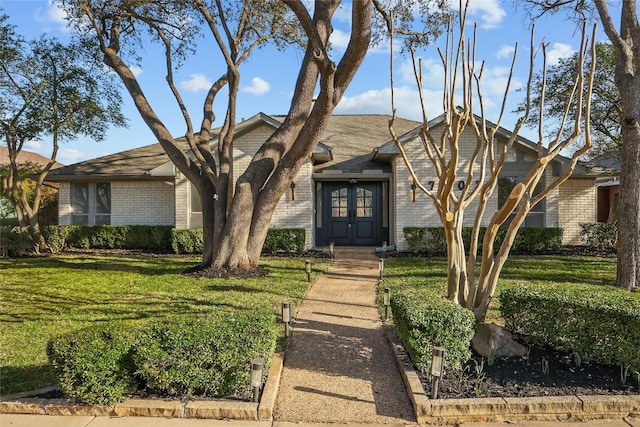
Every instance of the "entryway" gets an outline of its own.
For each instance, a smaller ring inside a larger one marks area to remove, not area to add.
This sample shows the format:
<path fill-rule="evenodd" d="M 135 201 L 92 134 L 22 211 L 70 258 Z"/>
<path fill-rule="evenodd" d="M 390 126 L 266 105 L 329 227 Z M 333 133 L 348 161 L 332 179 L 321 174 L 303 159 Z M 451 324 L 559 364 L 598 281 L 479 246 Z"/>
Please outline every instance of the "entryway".
<path fill-rule="evenodd" d="M 318 244 L 323 245 L 333 242 L 337 245 L 360 246 L 373 246 L 380 245 L 386 238 L 382 220 L 383 210 L 383 182 L 323 182 L 321 188 L 320 208 L 321 212 L 321 223 L 317 230 L 316 239 Z"/>

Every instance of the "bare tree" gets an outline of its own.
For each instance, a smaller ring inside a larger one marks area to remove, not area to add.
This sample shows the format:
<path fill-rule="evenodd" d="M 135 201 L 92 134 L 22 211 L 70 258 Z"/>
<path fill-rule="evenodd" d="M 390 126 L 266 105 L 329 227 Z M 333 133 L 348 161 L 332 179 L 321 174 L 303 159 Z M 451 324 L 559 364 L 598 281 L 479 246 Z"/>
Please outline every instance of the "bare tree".
<path fill-rule="evenodd" d="M 501 142 L 498 136 L 517 53 L 516 47 L 507 86 L 496 126 L 490 127 L 486 119 L 481 88 L 484 62 L 477 67 L 475 56 L 475 34 L 470 42 L 464 38 L 468 2 L 460 9 L 459 36 L 454 38 L 453 25 L 448 29 L 445 52 L 439 51 L 444 69 L 444 123 L 442 132 L 437 134 L 430 128 L 423 96 L 421 64 L 414 59 L 414 70 L 422 103 L 423 125 L 419 138 L 429 165 L 427 171 L 413 168 L 413 160 L 393 130 L 396 109 L 388 127 L 415 184 L 433 202 L 444 228 L 447 245 L 447 294 L 449 299 L 473 312 L 480 323 L 484 320 L 501 272 L 519 228 L 532 208 L 569 178 L 580 156 L 592 146 L 589 130 L 589 96 L 593 83 L 592 76 L 587 85 L 583 84 L 583 65 L 587 52 L 587 42 L 584 33 L 580 51 L 578 73 L 575 77 L 571 98 L 567 99 L 561 128 L 553 139 L 546 141 L 544 137 L 542 114 L 540 114 L 536 159 L 525 177 L 515 185 L 505 202 L 491 216 L 483 238 L 481 254 L 478 258 L 480 229 L 490 199 L 496 187 L 507 153 L 513 145 L 530 109 L 530 94 L 535 52 L 532 32 L 530 72 L 525 114 L 519 118 L 509 139 Z M 571 158 L 568 165 L 552 182 L 544 183 L 543 177 L 552 160 L 563 150 L 580 139 L 583 114 L 586 127 L 582 146 Z M 465 212 L 476 201 L 470 248 L 465 248 L 462 231 Z M 463 133 L 470 131 L 475 139 L 471 159 L 461 159 Z M 494 247 L 499 228 L 511 217 L 504 239 L 499 248 Z M 432 190 L 424 181 L 424 174 L 430 171 L 437 175 L 437 182 Z M 568 137 L 563 137 L 563 129 L 573 120 L 572 131 Z M 460 176 L 468 183 L 462 190 L 456 187 Z M 545 95 L 541 93 L 539 109 L 543 111 Z M 546 46 L 542 44 L 542 52 L 546 62 Z M 595 46 L 592 40 L 591 53 L 593 58 Z M 479 113 L 474 110 L 474 105 L 479 105 Z M 570 119 L 570 111 L 576 112 Z M 475 273 L 479 263 L 479 275 Z"/>
<path fill-rule="evenodd" d="M 329 117 L 362 63 L 372 38 L 372 0 L 356 0 L 351 3 L 351 36 L 344 54 L 337 60 L 332 59 L 328 44 L 334 13 L 341 4 L 341 0 L 317 0 L 311 14 L 305 2 L 294 0 L 247 0 L 232 2 L 216 0 L 108 1 L 61 0 L 76 23 L 94 39 L 105 63 L 117 72 L 131 96 L 140 114 L 176 167 L 194 184 L 202 200 L 204 241 L 202 267 L 214 271 L 252 268 L 257 265 L 272 215 L 280 198 L 310 155 L 326 127 Z M 283 46 L 289 43 L 304 45 L 305 52 L 295 86 L 289 112 L 280 126 L 256 153 L 247 169 L 238 176 L 233 187 L 233 144 L 236 118 L 235 114 L 240 75 L 240 66 L 254 49 L 273 41 Z M 140 40 L 141 28 L 145 28 L 164 50 L 168 84 L 181 111 L 187 130 L 184 136 L 194 157 L 184 152 L 155 112 L 128 64 L 127 58 Z M 196 133 L 194 121 L 173 81 L 175 62 L 196 47 L 188 44 L 201 30 L 213 42 L 200 44 L 197 54 L 212 46 L 221 56 L 225 72 L 212 84 L 202 107 L 203 115 Z M 224 86 L 228 88 L 226 115 L 219 133 L 216 153 L 210 148 L 214 122 L 213 103 Z M 399 4 L 432 3 L 428 1 L 403 0 Z M 384 6 L 376 2 L 379 13 L 386 12 Z M 413 15 L 405 15 L 405 19 L 413 19 Z"/>
<path fill-rule="evenodd" d="M 622 141 L 621 154 L 620 192 L 618 208 L 618 214 L 617 271 L 616 285 L 630 290 L 640 286 L 640 24 L 636 0 L 622 0 L 620 8 L 620 23 L 617 29 L 612 18 L 609 3 L 605 0 L 596 0 L 589 2 L 578 0 L 555 0 L 551 1 L 527 0 L 530 10 L 539 14 L 554 13 L 563 10 L 572 15 L 582 19 L 585 14 L 594 13 L 599 17 L 605 32 L 615 49 L 615 65 L 614 80 L 620 94 Z"/>

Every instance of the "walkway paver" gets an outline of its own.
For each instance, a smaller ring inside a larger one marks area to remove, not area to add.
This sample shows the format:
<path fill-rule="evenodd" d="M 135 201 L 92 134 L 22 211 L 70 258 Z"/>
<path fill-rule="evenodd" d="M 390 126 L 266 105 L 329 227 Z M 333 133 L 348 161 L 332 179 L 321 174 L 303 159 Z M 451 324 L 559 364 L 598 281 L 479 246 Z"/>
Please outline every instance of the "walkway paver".
<path fill-rule="evenodd" d="M 342 422 L 401 424 L 415 422 L 413 410 L 384 331 L 377 304 L 378 260 L 372 248 L 336 248 L 334 264 L 310 289 L 296 316 L 289 348 L 286 353 L 280 387 L 274 415 L 275 421 L 331 423 Z"/>

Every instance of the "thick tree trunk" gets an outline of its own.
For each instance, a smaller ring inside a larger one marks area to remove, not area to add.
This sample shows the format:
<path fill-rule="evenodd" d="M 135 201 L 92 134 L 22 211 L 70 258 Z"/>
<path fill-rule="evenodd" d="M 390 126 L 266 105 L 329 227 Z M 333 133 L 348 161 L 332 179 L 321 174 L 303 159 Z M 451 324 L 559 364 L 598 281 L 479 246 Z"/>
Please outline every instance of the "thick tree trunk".
<path fill-rule="evenodd" d="M 620 179 L 620 191 L 618 209 L 618 247 L 616 284 L 629 290 L 640 287 L 640 75 L 620 79 L 619 86 L 623 111 L 622 124 L 623 143 L 622 148 L 622 159 Z"/>

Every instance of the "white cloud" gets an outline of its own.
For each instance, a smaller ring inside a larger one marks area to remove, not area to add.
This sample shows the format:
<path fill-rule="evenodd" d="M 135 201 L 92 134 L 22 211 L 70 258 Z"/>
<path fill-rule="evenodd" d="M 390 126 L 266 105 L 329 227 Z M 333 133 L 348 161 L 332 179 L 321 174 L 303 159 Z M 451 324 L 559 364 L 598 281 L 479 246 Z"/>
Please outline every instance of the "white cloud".
<path fill-rule="evenodd" d="M 506 16 L 506 12 L 500 5 L 498 0 L 471 0 L 469 7 L 469 16 L 472 17 L 479 15 L 481 20 L 480 27 L 487 29 L 496 28 Z"/>
<path fill-rule="evenodd" d="M 503 45 L 502 44 L 496 54 L 497 59 L 512 58 L 513 56 L 514 51 L 515 53 L 515 46 Z"/>
<path fill-rule="evenodd" d="M 337 49 L 346 49 L 350 39 L 350 34 L 344 32 L 338 29 L 334 29 L 330 36 L 329 40 L 332 48 Z"/>
<path fill-rule="evenodd" d="M 74 149 L 66 149 L 62 148 L 64 149 L 59 150 L 57 157 L 57 161 L 63 164 L 67 165 L 75 163 L 86 160 L 93 157 L 91 155 L 81 151 Z"/>
<path fill-rule="evenodd" d="M 209 90 L 212 84 L 212 82 L 207 79 L 205 75 L 196 73 L 190 75 L 190 80 L 182 81 L 179 83 L 182 88 L 187 91 L 192 92 L 197 92 L 207 90 Z"/>
<path fill-rule="evenodd" d="M 370 90 L 355 96 L 350 97 L 344 96 L 338 105 L 335 110 L 335 114 L 391 114 L 391 92 L 390 87 L 378 90 Z M 394 91 L 395 104 L 398 117 L 420 121 L 422 116 L 418 91 L 413 87 L 408 85 L 404 86 L 396 87 Z M 425 93 L 425 98 L 428 102 L 437 100 L 437 102 L 431 102 L 429 108 L 437 108 L 441 109 L 441 102 L 442 94 L 426 90 Z M 440 109 L 439 111 L 426 111 L 432 119 L 441 113 Z"/>
<path fill-rule="evenodd" d="M 243 92 L 252 94 L 258 96 L 262 95 L 268 92 L 271 88 L 269 83 L 262 79 L 258 77 L 254 77 L 251 81 L 251 86 L 244 87 L 240 90 Z"/>
<path fill-rule="evenodd" d="M 34 152 L 41 154 L 42 154 L 42 149 L 43 149 L 42 145 L 39 141 L 33 140 L 25 142 L 23 150 Z"/>
<path fill-rule="evenodd" d="M 560 60 L 569 57 L 575 53 L 575 52 L 571 46 L 566 44 L 560 43 L 554 43 L 551 49 L 547 51 L 547 63 L 552 66 L 558 64 Z"/>
<path fill-rule="evenodd" d="M 58 26 L 58 30 L 63 32 L 67 32 L 70 30 L 66 18 L 67 15 L 65 11 L 59 7 L 57 3 L 52 0 L 49 0 L 46 9 L 39 8 L 35 10 L 35 18 L 39 23 L 46 24 L 54 24 Z"/>
<path fill-rule="evenodd" d="M 442 63 L 439 59 L 428 58 L 426 59 L 422 59 L 422 79 L 424 87 L 441 88 L 444 81 L 444 69 Z M 416 85 L 415 75 L 411 59 L 408 59 L 401 64 L 400 71 L 401 81 L 404 83 Z M 419 58 L 416 58 L 416 67 L 419 67 Z"/>
<path fill-rule="evenodd" d="M 135 77 L 137 77 L 143 73 L 143 69 L 141 67 L 135 66 L 131 66 L 130 68 Z"/>

